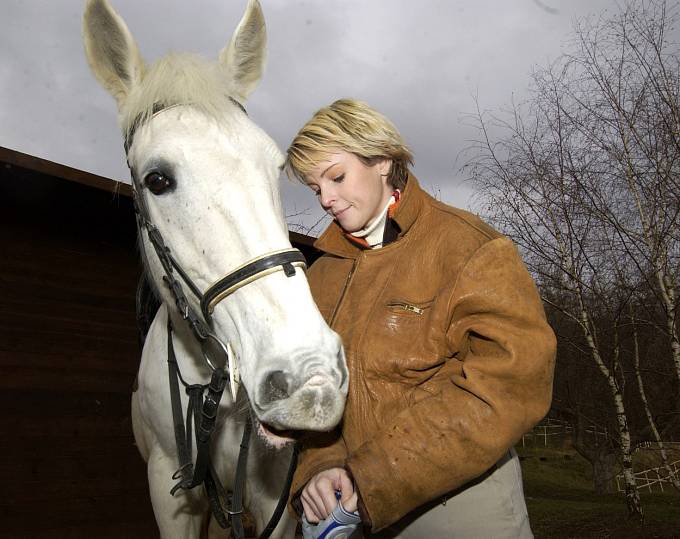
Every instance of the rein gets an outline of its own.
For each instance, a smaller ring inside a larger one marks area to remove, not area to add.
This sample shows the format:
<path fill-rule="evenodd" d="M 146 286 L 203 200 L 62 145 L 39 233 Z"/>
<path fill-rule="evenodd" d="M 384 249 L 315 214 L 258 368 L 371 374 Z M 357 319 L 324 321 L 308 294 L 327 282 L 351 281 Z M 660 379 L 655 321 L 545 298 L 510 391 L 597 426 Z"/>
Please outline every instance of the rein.
<path fill-rule="evenodd" d="M 228 377 L 220 368 L 214 371 L 209 384 L 188 384 L 183 378 L 174 351 L 172 336 L 172 324 L 168 319 L 168 369 L 175 438 L 180 466 L 172 477 L 180 481 L 169 491 L 173 495 L 178 489 L 190 489 L 204 483 L 212 512 L 220 527 L 227 528 L 230 519 L 233 538 L 241 539 L 246 537 L 241 517 L 244 509 L 243 505 L 249 445 L 252 428 L 251 415 L 247 416 L 240 445 L 233 490 L 231 493 L 227 492 L 214 468 L 211 458 L 209 444 L 211 435 L 214 430 L 217 410 Z M 297 442 L 294 446 L 285 481 L 275 509 L 258 539 L 267 539 L 277 526 L 285 508 L 297 461 L 298 447 Z M 182 413 L 179 385 L 180 381 L 189 397 L 189 403 L 186 414 L 186 429 Z M 192 422 L 194 427 L 197 450 L 195 465 L 192 461 Z M 229 501 L 230 509 L 225 509 L 222 504 L 222 500 Z M 203 394 L 207 389 L 208 393 L 203 401 Z"/>
<path fill-rule="evenodd" d="M 240 446 L 233 492 L 228 494 L 214 468 L 210 453 L 210 442 L 215 426 L 219 403 L 228 382 L 234 402 L 240 382 L 235 356 L 229 342 L 224 343 L 211 331 L 212 314 L 218 303 L 240 288 L 260 278 L 282 270 L 287 278 L 296 275 L 296 267 L 306 268 L 305 256 L 297 249 L 291 248 L 272 252 L 247 262 L 216 282 L 202 293 L 176 260 L 165 243 L 161 233 L 153 223 L 141 192 L 143 188 L 131 168 L 134 206 L 137 217 L 138 234 L 145 230 L 164 271 L 163 280 L 173 296 L 177 309 L 199 343 L 203 357 L 212 372 L 209 384 L 187 384 L 182 377 L 174 350 L 172 324 L 169 317 L 167 326 L 168 370 L 175 441 L 180 466 L 172 477 L 178 481 L 170 491 L 172 496 L 180 489 L 189 490 L 203 483 L 208 495 L 212 512 L 219 525 L 225 529 L 231 519 L 231 533 L 237 539 L 245 538 L 241 519 L 248 453 L 252 427 L 250 415 L 246 421 Z M 298 447 L 295 443 L 285 483 L 275 510 L 259 538 L 267 539 L 276 527 L 285 507 L 296 464 Z M 199 302 L 202 317 L 191 306 L 176 272 Z M 179 387 L 180 382 L 189 396 L 185 426 Z M 125 139 L 126 155 L 130 148 L 135 129 L 140 125 L 136 120 Z M 192 437 L 196 442 L 196 461 L 192 463 Z M 169 107 L 154 106 L 152 117 Z M 223 509 L 221 500 L 230 500 L 230 509 Z M 142 257 L 148 259 L 141 240 Z M 242 105 L 232 99 L 244 112 Z"/>

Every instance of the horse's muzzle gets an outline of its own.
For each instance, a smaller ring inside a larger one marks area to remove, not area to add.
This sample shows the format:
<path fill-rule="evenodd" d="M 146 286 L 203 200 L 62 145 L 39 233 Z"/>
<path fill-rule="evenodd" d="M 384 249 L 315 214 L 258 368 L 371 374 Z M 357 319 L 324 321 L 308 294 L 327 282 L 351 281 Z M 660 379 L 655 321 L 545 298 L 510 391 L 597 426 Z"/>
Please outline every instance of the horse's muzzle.
<path fill-rule="evenodd" d="M 281 370 L 275 370 L 268 373 L 261 384 L 256 399 L 252 404 L 258 418 L 263 423 L 279 430 L 301 430 L 324 431 L 332 429 L 341 420 L 347 392 L 347 372 L 343 357 L 333 369 L 324 368 L 313 362 L 300 362 L 296 364 L 304 366 L 304 371 L 296 376 Z"/>

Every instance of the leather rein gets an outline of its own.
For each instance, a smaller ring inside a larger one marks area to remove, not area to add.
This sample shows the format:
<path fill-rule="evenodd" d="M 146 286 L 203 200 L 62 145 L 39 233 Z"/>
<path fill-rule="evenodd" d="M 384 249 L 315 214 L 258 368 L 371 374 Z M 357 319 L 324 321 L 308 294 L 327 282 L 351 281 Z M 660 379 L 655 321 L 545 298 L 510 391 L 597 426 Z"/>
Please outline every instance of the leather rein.
<path fill-rule="evenodd" d="M 157 227 L 153 224 L 142 193 L 143 187 L 130 166 L 133 195 L 142 257 L 148 260 L 141 238 L 144 229 L 163 269 L 163 281 L 170 291 L 181 316 L 186 322 L 200 345 L 203 358 L 213 372 L 209 384 L 189 384 L 183 379 L 174 350 L 172 325 L 169 315 L 167 326 L 168 371 L 175 440 L 180 467 L 172 476 L 177 482 L 170 492 L 173 496 L 178 489 L 189 490 L 201 484 L 205 486 L 213 515 L 222 528 L 228 527 L 231 520 L 231 535 L 237 539 L 243 539 L 245 535 L 242 521 L 244 489 L 249 446 L 252 429 L 251 417 L 247 417 L 240 446 L 233 491 L 227 492 L 215 471 L 210 454 L 210 440 L 215 427 L 219 403 L 228 382 L 234 402 L 240 382 L 235 355 L 228 341 L 226 345 L 211 329 L 213 312 L 218 303 L 243 286 L 272 273 L 282 270 L 287 277 L 295 276 L 296 267 L 306 268 L 305 256 L 296 248 L 272 252 L 247 262 L 219 280 L 202 293 L 173 256 Z M 276 507 L 260 538 L 267 539 L 276 527 L 285 508 L 297 460 L 298 447 L 295 443 L 285 483 Z M 192 307 L 177 274 L 200 303 L 201 316 Z M 179 386 L 180 382 L 189 396 L 185 425 Z M 135 121 L 125 140 L 125 151 L 129 152 L 135 130 L 141 122 Z M 192 437 L 196 443 L 196 461 L 192 461 Z M 170 107 L 154 106 L 153 116 Z M 229 501 L 230 508 L 223 507 L 222 500 Z M 241 104 L 232 99 L 235 104 L 245 112 Z"/>

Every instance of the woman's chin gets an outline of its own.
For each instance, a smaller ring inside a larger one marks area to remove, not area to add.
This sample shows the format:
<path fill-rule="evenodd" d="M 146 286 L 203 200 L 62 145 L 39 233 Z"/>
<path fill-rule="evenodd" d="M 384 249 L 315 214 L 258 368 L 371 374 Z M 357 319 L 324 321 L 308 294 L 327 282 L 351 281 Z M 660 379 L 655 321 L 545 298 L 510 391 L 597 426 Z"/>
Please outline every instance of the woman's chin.
<path fill-rule="evenodd" d="M 354 208 L 350 208 L 341 214 L 335 217 L 335 220 L 337 223 L 344 231 L 349 233 L 356 232 L 364 228 L 357 218 L 356 213 L 352 211 Z"/>
<path fill-rule="evenodd" d="M 355 222 L 350 220 L 346 220 L 336 219 L 336 220 L 339 225 L 344 231 L 348 233 L 352 233 L 360 231 L 363 227 Z"/>

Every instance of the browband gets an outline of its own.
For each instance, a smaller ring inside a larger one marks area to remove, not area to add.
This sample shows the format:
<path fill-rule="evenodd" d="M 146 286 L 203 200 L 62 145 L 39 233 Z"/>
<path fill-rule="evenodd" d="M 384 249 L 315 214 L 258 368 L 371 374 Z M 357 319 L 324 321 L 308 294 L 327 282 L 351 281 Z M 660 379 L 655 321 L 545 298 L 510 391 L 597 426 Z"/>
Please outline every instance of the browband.
<path fill-rule="evenodd" d="M 143 113 L 141 113 L 135 117 L 130 127 L 124 135 L 124 147 L 126 155 L 127 155 L 132 144 L 135 132 L 142 123 Z M 182 106 L 191 105 L 191 103 L 185 103 L 165 104 L 158 102 L 153 104 L 152 109 L 152 113 L 148 118 L 149 120 L 161 112 L 175 107 Z M 243 104 L 229 95 L 229 100 L 245 114 L 247 115 L 247 112 Z"/>

